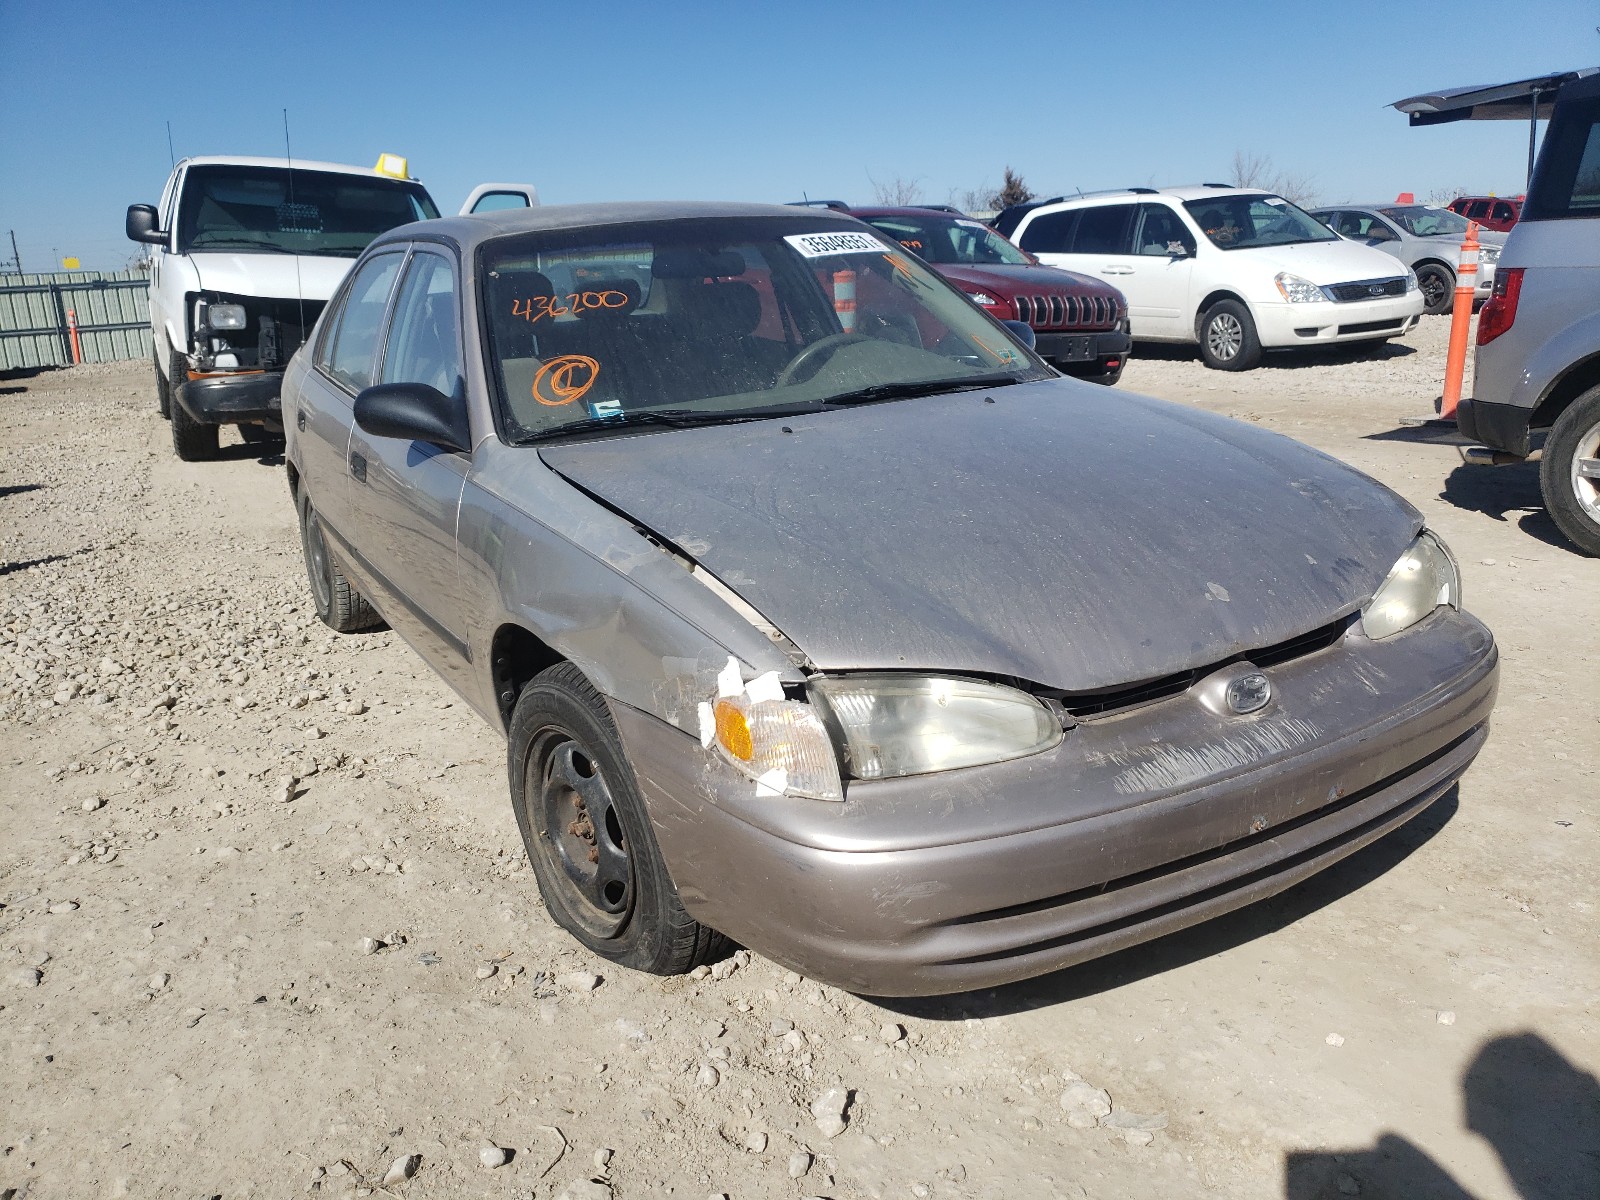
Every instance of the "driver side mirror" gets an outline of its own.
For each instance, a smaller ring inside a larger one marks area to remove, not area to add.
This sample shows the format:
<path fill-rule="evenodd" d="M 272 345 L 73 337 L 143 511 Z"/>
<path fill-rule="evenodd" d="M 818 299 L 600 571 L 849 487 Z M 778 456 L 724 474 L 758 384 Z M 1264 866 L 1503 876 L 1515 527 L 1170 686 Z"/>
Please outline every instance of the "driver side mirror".
<path fill-rule="evenodd" d="M 389 383 L 371 386 L 361 391 L 354 400 L 355 423 L 369 435 L 429 443 L 448 451 L 470 453 L 471 437 L 464 403 L 446 395 L 430 385 L 418 383 Z"/>
<path fill-rule="evenodd" d="M 167 244 L 169 237 L 168 231 L 159 230 L 159 217 L 155 207 L 147 204 L 135 204 L 128 207 L 125 222 L 125 233 L 130 240 L 157 245 Z"/>

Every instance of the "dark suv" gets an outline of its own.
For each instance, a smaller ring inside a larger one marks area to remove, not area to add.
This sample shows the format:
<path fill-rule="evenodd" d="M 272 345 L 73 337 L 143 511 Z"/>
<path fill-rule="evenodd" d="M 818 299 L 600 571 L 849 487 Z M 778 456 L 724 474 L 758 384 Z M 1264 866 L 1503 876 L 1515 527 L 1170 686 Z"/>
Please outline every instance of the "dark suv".
<path fill-rule="evenodd" d="M 847 210 L 913 252 L 997 319 L 1025 321 L 1035 332 L 1037 352 L 1064 373 L 1109 385 L 1119 381 L 1130 349 L 1127 302 L 1120 291 L 1093 278 L 1043 265 L 981 222 L 945 210 L 916 207 L 860 207 Z"/>

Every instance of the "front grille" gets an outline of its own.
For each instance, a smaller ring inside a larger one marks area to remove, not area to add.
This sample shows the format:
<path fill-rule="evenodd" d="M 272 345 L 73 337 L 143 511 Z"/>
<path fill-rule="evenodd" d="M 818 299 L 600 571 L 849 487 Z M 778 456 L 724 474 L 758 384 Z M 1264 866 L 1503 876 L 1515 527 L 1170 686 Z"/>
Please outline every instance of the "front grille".
<path fill-rule="evenodd" d="M 1398 332 L 1402 329 L 1403 321 L 1375 321 L 1341 325 L 1337 327 L 1337 334 L 1342 335 L 1383 331 Z"/>
<path fill-rule="evenodd" d="M 1405 295 L 1407 282 L 1404 276 L 1386 279 L 1374 279 L 1330 285 L 1326 290 L 1332 294 L 1334 299 L 1339 302 L 1354 302 L 1401 295 Z"/>
<path fill-rule="evenodd" d="M 1020 318 L 1036 329 L 1111 329 L 1119 319 L 1118 305 L 1113 298 L 1097 296 L 1053 295 L 1020 295 L 1015 298 Z"/>
<path fill-rule="evenodd" d="M 1241 653 L 1225 659 L 1168 676 L 1123 687 L 1091 693 L 1064 693 L 1055 697 L 1069 714 L 1080 720 L 1118 713 L 1181 693 L 1201 679 L 1229 663 L 1246 660 L 1260 668 L 1266 668 L 1325 649 L 1340 640 L 1354 620 L 1354 616 L 1346 616 L 1309 632 L 1276 644 Z"/>

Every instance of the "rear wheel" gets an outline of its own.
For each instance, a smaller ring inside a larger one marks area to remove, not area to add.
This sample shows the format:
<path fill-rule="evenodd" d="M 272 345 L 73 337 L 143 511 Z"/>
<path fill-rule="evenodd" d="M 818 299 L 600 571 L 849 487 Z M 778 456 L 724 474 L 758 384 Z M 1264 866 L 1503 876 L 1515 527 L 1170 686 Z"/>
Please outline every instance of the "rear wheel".
<path fill-rule="evenodd" d="M 662 859 L 637 784 L 604 700 L 575 666 L 564 662 L 541 673 L 521 692 L 513 712 L 508 747 L 508 771 L 514 810 L 544 903 L 553 919 L 593 953 L 630 968 L 656 974 L 680 974 L 726 953 L 727 939 L 687 915 Z"/>
<path fill-rule="evenodd" d="M 1415 274 L 1425 303 L 1424 312 L 1431 315 L 1444 313 L 1452 308 L 1455 277 L 1447 268 L 1436 264 L 1425 264 L 1417 268 Z"/>
<path fill-rule="evenodd" d="M 1243 304 L 1233 300 L 1221 300 L 1203 314 L 1198 331 L 1202 359 L 1209 368 L 1230 371 L 1242 371 L 1252 369 L 1260 363 L 1262 349 L 1252 318 Z"/>
<path fill-rule="evenodd" d="M 342 633 L 355 632 L 377 628 L 384 624 L 383 618 L 348 581 L 329 552 L 320 519 L 303 486 L 298 506 L 303 553 L 315 609 L 319 618 L 332 629 Z"/>
<path fill-rule="evenodd" d="M 1600 386 L 1584 393 L 1561 415 L 1546 440 L 1540 466 L 1541 488 L 1548 512 L 1564 535 L 1587 554 L 1600 557 Z"/>

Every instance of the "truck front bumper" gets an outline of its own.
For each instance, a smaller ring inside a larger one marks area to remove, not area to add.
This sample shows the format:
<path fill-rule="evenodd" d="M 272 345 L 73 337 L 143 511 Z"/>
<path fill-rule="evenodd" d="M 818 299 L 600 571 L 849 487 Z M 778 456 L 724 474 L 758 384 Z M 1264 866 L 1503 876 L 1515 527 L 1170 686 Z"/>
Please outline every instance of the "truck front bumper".
<path fill-rule="evenodd" d="M 205 374 L 191 377 L 176 389 L 177 400 L 193 420 L 202 424 L 278 423 L 281 418 L 281 388 L 283 376 L 281 371 Z"/>

